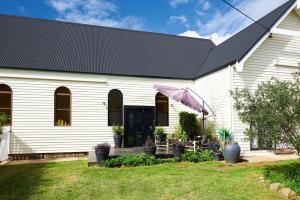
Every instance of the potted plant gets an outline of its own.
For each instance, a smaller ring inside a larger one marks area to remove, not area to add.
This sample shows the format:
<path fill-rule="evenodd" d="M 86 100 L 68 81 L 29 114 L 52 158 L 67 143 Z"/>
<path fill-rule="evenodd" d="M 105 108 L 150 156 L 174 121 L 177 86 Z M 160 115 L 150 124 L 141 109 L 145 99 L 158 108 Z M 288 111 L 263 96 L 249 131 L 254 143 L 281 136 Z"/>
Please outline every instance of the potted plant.
<path fill-rule="evenodd" d="M 122 146 L 123 137 L 123 133 L 124 131 L 122 126 L 119 126 L 115 125 L 111 127 L 113 128 L 112 129 L 114 134 L 114 138 L 115 148 L 121 148 Z"/>
<path fill-rule="evenodd" d="M 109 155 L 110 149 L 110 145 L 106 143 L 103 143 L 99 144 L 94 147 L 97 161 L 98 164 L 102 162 L 103 160 L 107 160 Z"/>
<path fill-rule="evenodd" d="M 208 149 L 212 152 L 214 162 L 215 161 L 219 161 L 223 160 L 222 152 L 219 144 L 218 141 L 214 140 L 210 140 L 208 144 L 207 145 Z"/>
<path fill-rule="evenodd" d="M 164 128 L 160 127 L 156 127 L 155 129 L 155 133 L 156 139 L 160 142 L 162 142 L 166 140 L 166 134 Z"/>
<path fill-rule="evenodd" d="M 173 155 L 173 156 L 177 158 L 181 158 L 181 157 L 184 152 L 185 146 L 183 142 L 178 141 L 174 141 L 172 145 Z"/>
<path fill-rule="evenodd" d="M 239 162 L 241 149 L 238 143 L 233 142 L 233 136 L 231 131 L 229 130 L 231 129 L 223 128 L 218 128 L 217 132 L 218 132 L 219 137 L 222 144 L 223 154 L 224 159 L 228 162 L 231 163 L 235 163 Z"/>
<path fill-rule="evenodd" d="M 144 145 L 144 151 L 146 154 L 153 155 L 155 156 L 156 152 L 156 146 L 152 139 L 148 137 Z"/>

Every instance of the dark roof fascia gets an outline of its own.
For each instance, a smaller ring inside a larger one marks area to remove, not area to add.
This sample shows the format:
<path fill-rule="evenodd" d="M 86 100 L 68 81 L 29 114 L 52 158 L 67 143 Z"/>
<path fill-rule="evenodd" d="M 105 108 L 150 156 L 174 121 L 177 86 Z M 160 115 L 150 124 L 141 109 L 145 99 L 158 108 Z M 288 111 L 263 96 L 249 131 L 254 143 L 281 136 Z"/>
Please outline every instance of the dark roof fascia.
<path fill-rule="evenodd" d="M 237 61 L 238 60 L 233 60 L 235 61 L 232 61 L 219 67 L 220 68 L 217 68 L 206 73 L 200 75 L 194 78 L 194 80 L 196 80 L 203 77 L 213 73 L 221 70 L 229 66 L 230 65 L 232 65 L 236 63 Z"/>
<path fill-rule="evenodd" d="M 120 74 L 100 73 L 84 72 L 69 71 L 57 70 L 58 71 L 52 70 L 48 70 L 42 69 L 44 70 L 39 69 L 27 68 L 10 67 L 0 66 L 0 70 L 2 67 L 2 69 L 26 71 L 30 71 L 49 72 L 63 73 L 67 73 L 72 74 L 72 73 L 77 74 L 97 75 L 112 76 L 128 77 L 143 78 L 149 78 L 162 79 L 179 80 L 187 80 L 192 81 L 195 79 L 193 78 L 172 77 L 156 76 L 134 75 Z"/>

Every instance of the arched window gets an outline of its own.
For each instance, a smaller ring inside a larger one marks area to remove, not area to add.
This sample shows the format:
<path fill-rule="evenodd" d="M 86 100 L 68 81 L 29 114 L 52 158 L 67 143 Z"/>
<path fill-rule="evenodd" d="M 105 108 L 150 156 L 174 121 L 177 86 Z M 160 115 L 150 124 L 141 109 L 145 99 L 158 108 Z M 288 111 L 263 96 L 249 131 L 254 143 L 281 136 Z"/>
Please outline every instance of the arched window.
<path fill-rule="evenodd" d="M 156 125 L 159 126 L 168 126 L 169 124 L 169 114 L 168 97 L 160 93 L 157 93 L 155 98 L 156 114 Z"/>
<path fill-rule="evenodd" d="M 7 85 L 3 84 L 0 84 L 0 114 L 5 113 L 8 117 L 8 125 L 11 125 L 12 123 L 12 92 L 11 88 Z"/>
<path fill-rule="evenodd" d="M 71 124 L 71 93 L 69 89 L 65 87 L 60 87 L 55 90 L 55 97 L 54 101 L 55 105 L 54 124 L 56 126 L 70 126 Z"/>
<path fill-rule="evenodd" d="M 110 91 L 108 95 L 108 124 L 109 126 L 118 125 L 122 125 L 123 123 L 123 97 L 122 92 L 116 89 L 114 89 Z"/>

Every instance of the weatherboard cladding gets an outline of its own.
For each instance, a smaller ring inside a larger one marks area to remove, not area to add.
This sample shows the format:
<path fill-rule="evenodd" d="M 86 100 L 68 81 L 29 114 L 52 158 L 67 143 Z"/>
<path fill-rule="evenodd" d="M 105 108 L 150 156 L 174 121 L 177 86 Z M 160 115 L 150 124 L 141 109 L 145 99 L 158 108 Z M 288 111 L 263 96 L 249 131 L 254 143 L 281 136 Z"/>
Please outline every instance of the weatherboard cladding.
<path fill-rule="evenodd" d="M 235 35 L 226 41 L 216 47 L 211 40 L 190 38 L 161 34 L 127 30 L 97 26 L 79 24 L 12 16 L 0 15 L 0 67 L 10 68 L 55 71 L 91 73 L 137 76 L 174 78 L 185 79 L 193 79 L 217 70 L 242 58 L 267 32 L 267 30 L 255 23 Z M 269 28 L 293 5 L 296 0 L 290 0 L 258 21 Z"/>

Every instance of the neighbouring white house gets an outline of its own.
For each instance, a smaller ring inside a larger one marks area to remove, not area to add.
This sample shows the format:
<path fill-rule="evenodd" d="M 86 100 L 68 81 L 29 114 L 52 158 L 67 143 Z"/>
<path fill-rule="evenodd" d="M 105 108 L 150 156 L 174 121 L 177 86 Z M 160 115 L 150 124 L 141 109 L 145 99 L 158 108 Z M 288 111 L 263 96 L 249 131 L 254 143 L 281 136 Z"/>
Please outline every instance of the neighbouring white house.
<path fill-rule="evenodd" d="M 162 126 L 170 133 L 178 124 L 180 111 L 191 111 L 190 109 L 162 95 L 153 89 L 153 85 L 157 84 L 182 88 L 189 87 L 198 93 L 215 111 L 217 123 L 234 131 L 236 140 L 241 146 L 243 153 L 261 149 L 253 142 L 244 141 L 243 131 L 248 125 L 241 123 L 233 107 L 233 102 L 229 92 L 235 88 L 247 88 L 255 89 L 260 82 L 275 77 L 282 79 L 292 79 L 291 73 L 297 70 L 300 59 L 300 3 L 295 0 L 290 0 L 251 25 L 217 46 L 211 40 L 191 38 L 79 24 L 20 17 L 0 15 L 0 111 L 9 114 L 11 128 L 9 154 L 55 153 L 74 152 L 88 152 L 96 143 L 107 142 L 113 144 L 113 134 L 111 128 L 113 124 L 123 125 L 125 129 L 124 146 L 134 146 L 133 138 L 140 134 L 151 132 L 154 125 Z"/>

